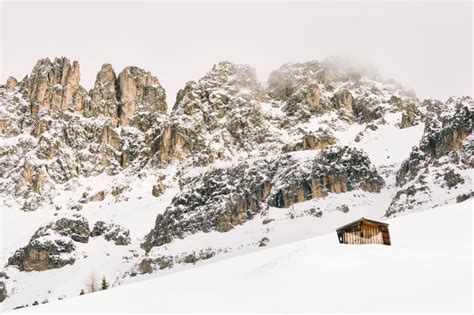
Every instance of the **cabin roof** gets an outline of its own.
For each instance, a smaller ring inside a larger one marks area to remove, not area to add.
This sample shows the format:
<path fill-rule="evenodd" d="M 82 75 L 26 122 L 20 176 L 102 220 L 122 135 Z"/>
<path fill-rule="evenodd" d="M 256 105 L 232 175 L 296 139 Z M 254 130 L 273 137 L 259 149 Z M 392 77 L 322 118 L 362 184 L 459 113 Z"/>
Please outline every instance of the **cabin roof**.
<path fill-rule="evenodd" d="M 377 221 L 368 219 L 363 217 L 360 218 L 336 229 L 336 231 L 339 231 L 351 226 L 360 222 L 365 222 L 370 223 L 375 225 L 384 226 L 388 226 L 389 224 L 382 222 Z"/>

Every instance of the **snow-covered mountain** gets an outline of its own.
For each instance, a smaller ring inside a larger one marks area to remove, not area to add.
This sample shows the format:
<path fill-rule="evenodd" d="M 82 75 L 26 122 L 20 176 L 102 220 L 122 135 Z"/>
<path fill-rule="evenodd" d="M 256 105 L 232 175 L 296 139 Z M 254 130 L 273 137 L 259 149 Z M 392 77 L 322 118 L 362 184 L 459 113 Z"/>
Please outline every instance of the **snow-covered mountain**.
<path fill-rule="evenodd" d="M 44 313 L 67 312 L 72 309 L 76 312 L 145 312 L 150 311 L 172 313 L 194 312 L 205 313 L 228 313 L 230 305 L 235 312 L 300 312 L 309 313 L 332 312 L 356 313 L 361 312 L 385 313 L 389 310 L 400 313 L 405 312 L 434 313 L 441 312 L 472 313 L 472 237 L 472 201 L 466 201 L 459 204 L 440 207 L 411 215 L 389 219 L 392 242 L 391 247 L 374 245 L 360 246 L 340 245 L 335 233 L 303 240 L 208 264 L 203 263 L 197 268 L 107 291 L 99 292 L 82 297 L 75 297 L 54 305 L 48 304 L 32 308 L 33 312 Z"/>
<path fill-rule="evenodd" d="M 473 103 L 470 97 L 453 97 L 444 102 L 436 100 L 419 100 L 413 93 L 392 80 L 385 80 L 375 73 L 337 58 L 284 65 L 272 73 L 266 83 L 259 82 L 254 68 L 225 61 L 217 64 L 201 79 L 189 82 L 178 92 L 174 106 L 168 111 L 165 92 L 155 75 L 136 67 L 126 67 L 117 76 L 111 65 L 105 63 L 97 74 L 95 85 L 89 92 L 80 85 L 80 65 L 65 58 L 39 60 L 31 74 L 20 81 L 10 78 L 0 89 L 0 198 L 2 221 L 2 264 L 5 268 L 0 274 L 0 296 L 3 308 L 10 309 L 76 296 L 88 287 L 92 274 L 116 286 L 186 269 L 201 261 L 211 261 L 330 232 L 337 227 L 361 216 L 383 219 L 466 200 L 472 197 L 472 143 Z"/>

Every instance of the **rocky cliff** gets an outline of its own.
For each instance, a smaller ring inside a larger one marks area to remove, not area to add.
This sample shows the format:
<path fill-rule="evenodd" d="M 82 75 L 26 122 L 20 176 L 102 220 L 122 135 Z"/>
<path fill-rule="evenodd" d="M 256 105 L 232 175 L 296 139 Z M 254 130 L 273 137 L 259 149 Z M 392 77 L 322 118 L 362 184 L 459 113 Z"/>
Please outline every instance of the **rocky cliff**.
<path fill-rule="evenodd" d="M 329 58 L 322 61 L 313 61 L 302 63 L 292 63 L 286 64 L 270 74 L 268 81 L 268 94 L 274 99 L 282 103 L 282 110 L 288 115 L 290 120 L 307 120 L 313 116 L 335 111 L 341 118 L 367 123 L 382 118 L 385 112 L 398 111 L 411 105 L 418 101 L 411 92 L 394 82 L 379 79 L 375 72 L 361 66 L 356 66 L 339 58 Z"/>
<path fill-rule="evenodd" d="M 450 98 L 445 105 L 441 105 L 442 111 L 430 110 L 425 122 L 425 128 L 419 146 L 414 147 L 410 155 L 402 164 L 396 175 L 396 185 L 400 188 L 395 195 L 385 216 L 392 216 L 404 211 L 423 208 L 434 203 L 440 205 L 453 200 L 462 201 L 473 196 L 472 179 L 469 174 L 474 166 L 474 161 L 472 155 L 472 132 L 474 117 L 472 98 L 465 97 L 463 98 Z"/>
<path fill-rule="evenodd" d="M 215 230 L 225 232 L 251 219 L 257 214 L 271 206 L 280 208 L 315 198 L 321 198 L 330 193 L 340 193 L 358 189 L 370 192 L 380 192 L 384 182 L 364 152 L 353 148 L 336 146 L 322 150 L 315 158 L 302 161 L 289 155 L 266 159 L 261 159 L 251 162 L 243 162 L 230 167 L 212 169 L 182 182 L 182 192 L 177 195 L 163 215 L 158 215 L 154 228 L 146 237 L 146 241 L 142 246 L 147 250 L 170 242 L 175 238 L 182 238 L 190 234 Z"/>
<path fill-rule="evenodd" d="M 130 66 L 116 73 L 111 64 L 104 64 L 97 74 L 94 86 L 88 92 L 81 84 L 79 63 L 65 58 L 39 60 L 30 74 L 21 80 L 10 77 L 0 88 L 0 202 L 6 215 L 5 229 L 13 240 L 4 244 L 5 272 L 0 273 L 0 300 L 8 296 L 12 306 L 25 305 L 20 296 L 60 297 L 61 288 L 46 287 L 34 271 L 48 270 L 54 276 L 66 271 L 77 275 L 68 288 L 77 295 L 82 288 L 92 262 L 101 261 L 96 270 L 118 285 L 145 273 L 163 273 L 177 266 L 182 267 L 229 253 L 234 254 L 326 233 L 329 226 L 342 225 L 360 216 L 378 218 L 427 209 L 447 203 L 460 202 L 473 196 L 472 185 L 472 101 L 470 97 L 454 97 L 444 102 L 432 99 L 420 100 L 393 80 L 384 80 L 372 71 L 336 58 L 286 64 L 272 72 L 267 82 L 260 82 L 253 67 L 224 61 L 218 63 L 203 77 L 187 83 L 177 94 L 175 103 L 168 114 L 165 92 L 158 79 L 148 71 Z M 50 293 L 30 293 L 33 286 Z M 17 224 L 22 233 L 13 231 Z M 38 211 L 26 213 L 17 209 Z"/>
<path fill-rule="evenodd" d="M 0 134 L 3 140 L 0 144 L 0 193 L 13 195 L 23 199 L 23 210 L 36 210 L 42 203 L 50 201 L 57 185 L 65 183 L 75 177 L 97 175 L 102 173 L 115 174 L 127 169 L 141 169 L 151 156 L 151 144 L 161 127 L 166 111 L 165 93 L 158 80 L 148 72 L 135 67 L 127 67 L 116 77 L 113 68 L 106 63 L 99 72 L 93 89 L 88 92 L 79 84 L 80 74 L 78 61 L 71 64 L 67 58 L 57 58 L 53 61 L 46 59 L 39 60 L 31 74 L 18 84 L 11 78 L 0 91 Z"/>
<path fill-rule="evenodd" d="M 174 159 L 184 159 L 189 157 L 194 165 L 206 165 L 220 159 L 231 159 L 240 153 L 249 155 L 254 152 L 268 151 L 271 146 L 278 141 L 278 135 L 269 131 L 271 117 L 262 110 L 261 103 L 269 99 L 260 83 L 258 83 L 254 69 L 248 66 L 233 64 L 229 62 L 222 62 L 214 66 L 212 70 L 197 82 L 189 81 L 184 88 L 178 92 L 177 98 L 169 119 L 165 125 L 162 133 L 155 143 L 155 151 L 159 152 L 159 160 L 166 163 Z"/>

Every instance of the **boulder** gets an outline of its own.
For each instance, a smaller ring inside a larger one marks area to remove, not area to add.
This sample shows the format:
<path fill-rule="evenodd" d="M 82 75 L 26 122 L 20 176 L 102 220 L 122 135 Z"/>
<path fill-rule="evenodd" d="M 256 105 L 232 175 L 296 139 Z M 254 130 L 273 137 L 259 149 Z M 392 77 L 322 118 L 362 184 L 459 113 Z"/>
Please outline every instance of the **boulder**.
<path fill-rule="evenodd" d="M 20 271 L 40 271 L 62 267 L 75 262 L 75 258 L 70 255 L 76 247 L 68 237 L 57 237 L 50 239 L 44 237 L 32 238 L 28 244 L 28 245 L 16 251 L 8 260 L 7 265 L 14 265 L 18 267 Z"/>
<path fill-rule="evenodd" d="M 97 221 L 94 226 L 90 234 L 92 238 L 93 237 L 103 236 L 107 241 L 114 241 L 115 245 L 129 245 L 131 242 L 130 234 L 129 230 L 117 224 L 111 223 L 108 224 L 103 221 Z"/>
<path fill-rule="evenodd" d="M 87 220 L 80 216 L 72 218 L 62 218 L 52 223 L 47 224 L 39 228 L 32 237 L 33 239 L 53 234 L 55 232 L 63 236 L 69 237 L 74 241 L 83 243 L 87 243 L 89 239 L 90 231 L 89 225 Z"/>
<path fill-rule="evenodd" d="M 156 184 L 152 187 L 152 195 L 155 197 L 159 197 L 163 194 L 167 187 L 166 185 L 161 182 L 160 182 Z"/>

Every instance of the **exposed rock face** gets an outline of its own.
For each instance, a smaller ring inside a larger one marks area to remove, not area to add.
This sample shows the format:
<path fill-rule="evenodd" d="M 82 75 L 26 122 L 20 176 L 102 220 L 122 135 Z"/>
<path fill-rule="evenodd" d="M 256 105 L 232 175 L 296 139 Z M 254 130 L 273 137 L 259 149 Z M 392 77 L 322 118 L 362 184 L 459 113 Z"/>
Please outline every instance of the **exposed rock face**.
<path fill-rule="evenodd" d="M 152 187 L 152 195 L 156 197 L 160 197 L 163 194 L 167 187 L 166 186 L 166 185 L 161 182 L 160 182 L 156 184 Z"/>
<path fill-rule="evenodd" d="M 335 108 L 338 109 L 343 108 L 349 111 L 353 111 L 353 99 L 352 95 L 349 91 L 345 90 L 338 91 L 340 92 L 335 93 L 332 99 Z"/>
<path fill-rule="evenodd" d="M 400 188 L 386 212 L 386 216 L 393 216 L 401 212 L 416 208 L 421 209 L 427 205 L 431 207 L 455 201 L 456 196 L 449 197 L 448 193 L 444 194 L 434 193 L 435 189 L 443 190 L 456 189 L 458 193 L 463 191 L 465 195 L 470 195 L 472 191 L 472 183 L 469 174 L 474 166 L 474 160 L 472 156 L 472 129 L 474 118 L 472 107 L 472 101 L 469 97 L 456 99 L 452 98 L 444 105 L 435 103 L 437 107 L 430 112 L 430 116 L 425 120 L 425 130 L 419 145 L 413 148 L 408 159 L 403 162 L 396 175 L 396 183 Z M 433 107 L 432 102 L 426 104 Z M 444 106 L 438 110 L 437 106 Z"/>
<path fill-rule="evenodd" d="M 402 117 L 400 125 L 400 128 L 406 128 L 411 127 L 419 123 L 420 118 L 421 114 L 416 105 L 414 104 L 409 104 L 406 108 L 406 110 L 402 113 Z"/>
<path fill-rule="evenodd" d="M 270 97 L 283 103 L 282 110 L 286 112 L 290 118 L 307 120 L 313 116 L 317 116 L 332 111 L 337 111 L 341 117 L 348 116 L 360 122 L 370 122 L 382 118 L 384 109 L 396 110 L 408 103 L 415 102 L 415 98 L 397 84 L 392 82 L 379 82 L 375 73 L 338 59 L 327 59 L 321 62 L 313 61 L 302 63 L 294 63 L 286 64 L 270 74 L 267 90 Z M 394 97 L 399 100 L 397 104 L 391 101 Z"/>
<path fill-rule="evenodd" d="M 85 117 L 95 117 L 101 114 L 111 118 L 113 126 L 118 125 L 118 102 L 117 97 L 118 91 L 115 72 L 110 64 L 103 64 L 101 69 L 97 74 L 94 87 L 90 92 L 91 101 L 90 106 L 83 108 Z"/>
<path fill-rule="evenodd" d="M 62 218 L 56 221 L 42 226 L 35 232 L 26 246 L 16 251 L 9 259 L 7 265 L 15 265 L 22 271 L 39 271 L 62 267 L 68 264 L 73 264 L 76 259 L 74 252 L 76 246 L 74 242 L 87 243 L 90 237 L 95 237 L 102 236 L 108 241 L 112 241 L 117 245 L 129 245 L 131 241 L 129 230 L 117 224 L 112 223 L 108 224 L 102 221 L 97 221 L 91 231 L 88 223 L 86 219 L 78 215 L 68 218 Z"/>
<path fill-rule="evenodd" d="M 62 218 L 54 222 L 48 224 L 38 229 L 32 237 L 34 239 L 53 234 L 55 232 L 63 236 L 69 237 L 74 241 L 84 243 L 88 243 L 90 231 L 88 221 L 84 218 L 80 216 L 76 218 Z"/>
<path fill-rule="evenodd" d="M 440 122 L 439 120 L 428 120 L 426 123 L 425 131 L 420 144 L 420 149 L 431 157 L 434 158 L 439 158 L 453 151 L 460 151 L 463 147 L 463 142 L 472 132 L 473 112 L 466 106 L 457 109 L 453 116 L 446 120 Z"/>
<path fill-rule="evenodd" d="M 472 132 L 472 128 L 474 116 L 468 106 L 464 106 L 457 109 L 451 117 L 443 121 L 433 118 L 425 122 L 425 129 L 419 147 L 415 147 L 411 153 L 409 159 L 405 160 L 397 175 L 397 185 L 401 186 L 416 177 L 426 162 L 430 163 L 445 156 L 455 152 L 467 149 L 464 142 Z M 472 162 L 464 160 L 468 166 Z"/>
<path fill-rule="evenodd" d="M 321 151 L 321 152 L 312 162 L 311 171 L 305 170 L 301 171 L 297 165 L 287 164 L 280 170 L 280 178 L 274 182 L 271 195 L 267 201 L 270 206 L 287 208 L 296 203 L 315 198 L 323 197 L 330 193 L 340 193 L 358 189 L 370 192 L 379 192 L 385 183 L 372 165 L 368 157 L 364 152 L 348 147 L 331 147 Z"/>
<path fill-rule="evenodd" d="M 119 116 L 121 125 L 126 125 L 131 117 L 132 117 L 139 108 L 151 113 L 166 113 L 167 108 L 165 100 L 165 91 L 161 86 L 157 78 L 152 76 L 151 74 L 137 67 L 126 67 L 120 74 L 118 78 L 119 98 L 120 96 Z"/>
<path fill-rule="evenodd" d="M 299 151 L 304 150 L 308 150 L 321 149 L 327 147 L 336 143 L 337 139 L 327 130 L 323 130 L 321 129 L 316 132 L 303 135 L 303 138 L 299 141 L 295 143 L 289 143 L 285 145 L 282 149 L 283 152 Z"/>
<path fill-rule="evenodd" d="M 117 78 L 110 64 L 104 64 L 97 76 L 94 88 L 88 93 L 79 84 L 80 74 L 78 62 L 71 63 L 67 58 L 57 58 L 53 61 L 44 58 L 38 62 L 28 78 L 19 83 L 11 78 L 0 92 L 0 137 L 12 137 L 23 135 L 14 141 L 0 141 L 0 194 L 12 195 L 23 199 L 23 210 L 34 210 L 52 199 L 57 184 L 63 184 L 79 176 L 93 176 L 103 173 L 116 174 L 127 168 L 136 172 L 144 167 L 152 156 L 152 143 L 161 130 L 166 114 L 165 93 L 158 80 L 148 72 L 135 67 L 127 67 Z M 2 91 L 13 91 L 7 94 Z"/>
<path fill-rule="evenodd" d="M 285 65 L 271 75 L 266 89 L 258 82 L 253 68 L 222 61 L 197 82 L 191 81 L 179 92 L 171 116 L 166 115 L 165 93 L 157 78 L 137 67 L 126 67 L 118 76 L 110 64 L 104 64 L 97 75 L 94 88 L 87 93 L 79 83 L 79 64 L 64 58 L 57 58 L 53 61 L 45 59 L 39 61 L 29 77 L 20 82 L 12 79 L 0 92 L 0 135 L 7 138 L 25 134 L 17 140 L 0 143 L 0 190 L 0 194 L 13 195 L 23 200 L 22 210 L 33 210 L 52 200 L 58 184 L 64 184 L 80 176 L 114 175 L 126 170 L 135 174 L 148 165 L 163 167 L 168 163 L 178 160 L 182 166 L 206 166 L 218 160 L 242 160 L 293 151 L 322 149 L 338 141 L 332 132 L 345 123 L 378 121 L 382 123 L 385 112 L 400 110 L 415 102 L 413 97 L 404 94 L 404 90 L 395 84 L 377 81 L 374 76 L 364 71 L 339 64 L 337 60 L 316 61 Z M 157 196 L 165 187 L 155 186 L 152 191 Z M 320 124 L 326 129 L 315 129 Z"/>
<path fill-rule="evenodd" d="M 39 271 L 62 267 L 68 264 L 73 264 L 75 260 L 74 252 L 75 248 L 74 242 L 88 243 L 90 231 L 87 220 L 79 216 L 71 218 L 62 218 L 54 222 L 49 223 L 41 227 L 35 232 L 26 246 L 16 251 L 8 260 L 8 265 L 15 265 L 22 271 Z"/>
<path fill-rule="evenodd" d="M 283 110 L 289 114 L 294 114 L 298 113 L 306 118 L 310 116 L 312 112 L 322 113 L 332 108 L 327 98 L 321 98 L 321 89 L 320 85 L 324 85 L 325 77 L 323 73 L 325 71 L 320 63 L 316 61 L 311 62 L 290 64 L 283 65 L 280 69 L 271 73 L 268 82 L 268 93 L 274 99 L 285 103 Z"/>
<path fill-rule="evenodd" d="M 5 300 L 7 296 L 7 292 L 5 283 L 2 281 L 0 281 L 0 303 L 4 301 Z"/>
<path fill-rule="evenodd" d="M 357 189 L 373 192 L 379 192 L 384 182 L 370 162 L 366 154 L 361 151 L 347 147 L 332 147 L 323 150 L 313 159 L 303 163 L 289 155 L 273 158 L 258 160 L 251 164 L 243 162 L 229 168 L 214 168 L 200 175 L 182 182 L 182 192 L 175 197 L 163 215 L 158 215 L 155 223 L 155 227 L 147 236 L 143 246 L 146 250 L 168 243 L 173 239 L 201 231 L 206 232 L 213 230 L 225 232 L 247 221 L 269 206 L 280 207 L 288 207 L 295 203 L 324 196 L 330 193 L 339 193 Z"/>
<path fill-rule="evenodd" d="M 91 233 L 91 237 L 95 237 L 102 236 L 108 241 L 114 241 L 115 245 L 129 245 L 131 242 L 130 234 L 129 230 L 117 224 L 112 223 L 108 224 L 103 221 L 97 221 L 95 224 L 93 229 Z"/>
<path fill-rule="evenodd" d="M 181 264 L 194 264 L 200 261 L 209 259 L 213 257 L 217 254 L 224 251 L 220 249 L 216 250 L 210 248 L 202 250 L 188 254 L 172 256 L 167 256 L 161 255 L 157 257 L 153 258 L 145 258 L 139 263 L 138 267 L 138 271 L 142 274 L 151 273 L 159 269 L 160 270 L 168 268 L 172 268 L 174 265 Z"/>
<path fill-rule="evenodd" d="M 43 108 L 50 108 L 59 111 L 66 109 L 72 105 L 77 93 L 80 92 L 84 93 L 79 84 L 80 76 L 80 68 L 77 60 L 71 64 L 68 58 L 62 58 L 56 58 L 52 63 L 48 58 L 39 60 L 35 66 L 28 80 L 28 99 L 31 103 L 31 109 L 32 113 L 36 113 Z"/>
<path fill-rule="evenodd" d="M 229 159 L 238 151 L 249 151 L 273 137 L 267 130 L 267 125 L 263 118 L 263 114 L 260 108 L 260 102 L 266 99 L 265 92 L 256 79 L 255 70 L 247 66 L 233 64 L 229 62 L 222 62 L 214 66 L 212 70 L 197 82 L 188 82 L 185 88 L 179 92 L 170 118 L 155 144 L 155 151 L 159 151 L 159 157 L 162 162 L 168 162 L 174 159 L 182 159 L 192 154 L 195 165 L 203 165 L 211 163 L 216 159 Z"/>
<path fill-rule="evenodd" d="M 411 99 L 399 86 L 387 83 L 382 84 L 352 70 L 337 66 L 335 61 L 316 62 L 311 62 L 285 65 L 271 73 L 266 90 L 256 81 L 255 71 L 247 66 L 223 62 L 215 65 L 213 69 L 197 82 L 191 81 L 179 92 L 171 116 L 154 145 L 154 151 L 158 153 L 160 162 L 167 163 L 175 159 L 180 160 L 187 159 L 190 165 L 203 166 L 218 160 L 232 159 L 236 156 L 249 157 L 265 156 L 272 152 L 276 153 L 310 149 L 319 149 L 335 143 L 335 138 L 328 129 L 323 133 L 314 131 L 309 124 L 302 129 L 301 123 L 332 111 L 337 112 L 341 120 L 367 122 L 381 119 L 386 111 L 397 110 Z M 388 102 L 395 97 L 399 102 Z"/>
<path fill-rule="evenodd" d="M 8 265 L 15 265 L 22 271 L 41 271 L 56 268 L 60 268 L 68 264 L 73 264 L 76 260 L 70 255 L 76 247 L 70 239 L 64 237 L 62 238 L 58 238 L 51 240 L 43 238 L 33 239 L 28 243 L 28 245 L 16 251 L 13 256 L 9 258 Z"/>
<path fill-rule="evenodd" d="M 14 92 L 16 89 L 18 85 L 18 81 L 13 77 L 9 77 L 7 80 L 5 87 L 6 91 L 9 92 Z"/>

